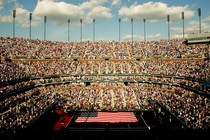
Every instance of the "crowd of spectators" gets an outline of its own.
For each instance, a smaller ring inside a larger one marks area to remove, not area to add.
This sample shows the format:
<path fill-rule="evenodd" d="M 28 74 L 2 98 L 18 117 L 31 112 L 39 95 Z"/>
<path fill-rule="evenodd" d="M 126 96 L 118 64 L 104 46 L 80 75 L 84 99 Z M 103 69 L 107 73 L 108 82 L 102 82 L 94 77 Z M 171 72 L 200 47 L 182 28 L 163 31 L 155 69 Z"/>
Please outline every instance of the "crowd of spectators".
<path fill-rule="evenodd" d="M 0 64 L 0 74 L 1 72 L 0 79 L 1 79 L 0 83 L 9 81 L 14 80 L 25 78 L 30 76 L 29 75 L 28 76 L 26 72 L 25 74 L 25 72 L 27 68 L 28 67 L 26 67 L 21 63 L 23 62 L 18 62 L 14 63 L 9 61 L 1 61 Z"/>
<path fill-rule="evenodd" d="M 60 61 L 52 60 L 54 61 L 47 60 L 43 61 L 23 61 L 9 62 L 3 61 L 0 66 L 2 73 L 1 78 L 1 82 L 18 79 L 26 77 L 55 75 L 64 74 L 159 74 L 163 75 L 184 76 L 207 81 L 210 77 L 210 61 L 196 60 L 153 60 L 131 61 L 120 62 L 110 61 L 87 61 L 82 62 L 61 60 Z"/>
<path fill-rule="evenodd" d="M 29 81 L 18 82 L 14 84 L 8 84 L 5 86 L 0 86 L 0 96 L 4 94 L 8 94 L 10 92 L 21 89 L 22 88 L 32 85 L 34 85 L 34 84 L 33 80 L 29 80 Z"/>
<path fill-rule="evenodd" d="M 0 114 L 0 129 L 3 130 L 16 130 L 25 128 L 28 125 L 37 118 L 44 113 L 45 113 L 46 109 L 52 105 L 55 102 L 56 96 L 55 92 L 49 90 L 45 91 L 47 90 L 43 87 L 40 87 L 39 90 L 40 94 L 32 94 L 34 93 L 38 90 L 37 89 L 33 89 L 30 91 L 25 92 L 25 95 L 22 94 L 15 98 L 12 97 L 11 99 L 24 98 L 25 100 L 24 102 L 18 103 L 17 102 L 16 106 L 11 106 L 10 109 Z"/>
<path fill-rule="evenodd" d="M 200 57 L 210 57 L 210 49 L 209 44 L 204 44 L 188 45 L 185 43 L 186 39 L 161 40 L 159 41 L 137 42 L 122 42 L 114 41 L 110 42 L 104 41 L 98 41 L 92 42 L 88 41 L 80 42 L 68 42 L 48 41 L 44 41 L 36 39 L 17 38 L 5 37 L 0 37 L 0 42 L 2 49 L 2 54 L 3 56 L 16 58 L 20 55 L 25 55 L 29 58 L 40 58 L 38 59 L 47 58 L 59 57 L 64 58 L 69 58 L 73 56 L 78 56 L 87 59 L 95 59 L 98 57 L 104 57 L 108 56 L 113 58 L 126 59 L 132 58 L 134 56 L 140 56 L 144 58 L 149 58 L 155 56 L 178 58 L 185 57 L 189 55 L 196 55 Z"/>
<path fill-rule="evenodd" d="M 205 95 L 200 95 L 179 86 L 182 84 L 201 90 L 203 84 L 195 79 L 200 80 L 204 82 L 210 79 L 210 61 L 201 59 L 180 59 L 191 55 L 203 58 L 210 56 L 210 48 L 209 44 L 205 44 L 187 45 L 183 39 L 164 40 L 144 42 L 119 42 L 115 41 L 109 42 L 102 41 L 96 42 L 67 42 L 45 41 L 21 38 L 0 37 L 1 55 L 6 58 L 16 59 L 23 56 L 26 60 L 0 61 L 0 96 L 19 89 L 32 85 L 36 87 L 29 90 L 0 99 L 0 110 L 5 107 L 9 107 L 9 109 L 0 114 L 0 129 L 16 129 L 23 128 L 43 113 L 54 103 L 59 100 L 58 107 L 64 111 L 71 110 L 144 110 L 153 109 L 148 101 L 153 100 L 162 104 L 170 111 L 185 122 L 190 128 L 197 129 L 209 129 L 210 103 L 209 98 Z M 43 77 L 41 78 L 19 82 L 12 84 L 1 85 L 2 83 L 25 78 L 32 78 L 35 77 Z M 132 59 L 136 56 L 143 58 L 160 57 L 166 59 L 144 59 L 139 61 Z M 71 83 L 45 86 L 46 83 L 64 82 L 71 81 Z M 84 59 L 83 61 L 74 61 L 68 58 L 72 57 L 80 57 Z M 117 60 L 106 61 L 98 58 L 104 57 L 110 57 Z M 61 75 L 60 77 L 44 79 L 43 76 Z M 96 81 L 87 86 L 84 84 L 83 80 Z M 133 83 L 124 84 L 123 80 L 133 80 Z M 188 77 L 195 80 L 185 79 L 179 79 L 180 76 Z M 164 82 L 168 83 L 167 85 L 161 84 L 155 84 L 152 82 Z M 154 75 L 164 75 L 170 77 L 159 77 Z M 49 58 L 58 57 L 62 59 L 49 59 Z M 144 81 L 138 84 L 138 80 Z M 148 80 L 150 83 L 143 83 Z M 171 86 L 176 83 L 178 86 Z M 98 82 L 101 80 L 106 82 Z"/>
<path fill-rule="evenodd" d="M 1 114 L 1 128 L 10 129 L 14 127 L 17 128 L 26 126 L 34 119 L 41 114 L 53 103 L 57 100 L 58 102 L 58 108 L 66 112 L 72 110 L 89 110 L 116 111 L 149 110 L 154 108 L 149 104 L 149 100 L 153 100 L 161 103 L 170 111 L 184 121 L 190 128 L 195 129 L 208 129 L 210 126 L 209 118 L 210 114 L 210 101 L 208 97 L 199 95 L 191 91 L 185 90 L 184 88 L 167 85 L 154 84 L 150 83 L 131 83 L 128 85 L 124 85 L 124 83 L 92 83 L 88 87 L 81 83 L 70 83 L 68 84 L 63 84 L 51 86 L 41 86 L 30 90 L 11 98 L 11 100 L 18 100 L 23 97 L 25 100 L 16 104 L 16 106 L 10 106 L 9 110 Z M 9 101 L 6 98 L 5 101 Z"/>

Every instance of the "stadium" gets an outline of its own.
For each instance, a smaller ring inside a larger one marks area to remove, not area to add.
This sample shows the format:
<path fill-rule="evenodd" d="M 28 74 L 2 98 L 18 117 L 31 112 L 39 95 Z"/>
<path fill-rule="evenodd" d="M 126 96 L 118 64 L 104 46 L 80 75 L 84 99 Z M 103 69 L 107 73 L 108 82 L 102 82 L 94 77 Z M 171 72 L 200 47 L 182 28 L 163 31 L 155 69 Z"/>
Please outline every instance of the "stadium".
<path fill-rule="evenodd" d="M 173 39 L 163 39 L 154 41 L 106 41 L 102 40 L 98 41 L 54 41 L 20 37 L 0 36 L 0 74 L 0 140 L 27 139 L 104 139 L 152 139 L 150 140 L 162 139 L 203 138 L 208 136 L 210 124 L 210 34 L 206 32 L 190 34 L 186 37 Z M 13 17 L 15 20 L 16 14 L 14 9 Z"/>

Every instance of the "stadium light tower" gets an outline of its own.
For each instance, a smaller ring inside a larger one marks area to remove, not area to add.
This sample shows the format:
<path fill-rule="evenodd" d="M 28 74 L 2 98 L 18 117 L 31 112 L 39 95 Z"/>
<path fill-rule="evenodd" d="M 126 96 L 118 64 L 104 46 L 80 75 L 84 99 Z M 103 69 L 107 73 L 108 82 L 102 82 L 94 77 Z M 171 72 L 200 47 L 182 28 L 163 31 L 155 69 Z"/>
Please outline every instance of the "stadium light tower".
<path fill-rule="evenodd" d="M 133 42 L 133 17 L 131 20 L 131 28 L 132 40 L 132 44 Z"/>
<path fill-rule="evenodd" d="M 143 19 L 144 25 L 144 40 L 146 43 L 146 28 L 145 27 L 146 19 Z"/>
<path fill-rule="evenodd" d="M 95 19 L 93 19 L 93 41 L 95 41 Z"/>
<path fill-rule="evenodd" d="M 68 43 L 70 40 L 70 19 L 68 19 Z"/>
<path fill-rule="evenodd" d="M 201 33 L 201 8 L 198 9 L 199 22 L 199 33 Z"/>
<path fill-rule="evenodd" d="M 15 36 L 15 22 L 16 14 L 16 10 L 13 10 L 13 39 Z"/>
<path fill-rule="evenodd" d="M 182 16 L 183 26 L 183 39 L 184 37 L 184 12 L 182 12 Z"/>
<path fill-rule="evenodd" d="M 30 23 L 29 32 L 29 37 L 31 40 L 31 25 L 32 17 L 32 13 L 29 13 L 29 23 L 30 21 L 29 25 Z"/>
<path fill-rule="evenodd" d="M 170 17 L 171 16 L 167 15 L 168 28 L 168 40 L 170 40 Z"/>
<path fill-rule="evenodd" d="M 80 19 L 80 41 L 82 41 L 82 19 Z"/>
<path fill-rule="evenodd" d="M 119 43 L 121 40 L 121 29 L 120 22 L 121 24 L 121 19 L 119 18 L 118 22 L 119 20 Z"/>
<path fill-rule="evenodd" d="M 44 16 L 44 40 L 46 40 L 46 28 L 47 16 Z"/>

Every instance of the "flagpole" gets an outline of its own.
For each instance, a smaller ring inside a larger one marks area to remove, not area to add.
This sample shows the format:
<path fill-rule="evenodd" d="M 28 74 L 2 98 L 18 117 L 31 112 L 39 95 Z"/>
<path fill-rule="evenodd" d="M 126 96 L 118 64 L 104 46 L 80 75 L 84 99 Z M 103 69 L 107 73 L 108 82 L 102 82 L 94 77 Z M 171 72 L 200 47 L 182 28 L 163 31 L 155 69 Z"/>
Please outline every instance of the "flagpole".
<path fill-rule="evenodd" d="M 70 32 L 69 34 L 70 28 L 70 19 L 68 19 L 68 43 L 70 40 Z"/>
<path fill-rule="evenodd" d="M 183 26 L 183 39 L 184 37 L 184 33 L 185 35 L 184 30 L 184 12 L 182 12 L 182 16 Z"/>
<path fill-rule="evenodd" d="M 32 17 L 32 13 L 30 13 L 29 16 L 30 25 L 29 32 L 29 37 L 31 40 L 31 23 Z"/>
<path fill-rule="evenodd" d="M 82 19 L 80 19 L 80 41 L 82 41 Z"/>
<path fill-rule="evenodd" d="M 171 16 L 167 15 L 168 27 L 168 40 L 170 40 L 170 17 Z"/>
<path fill-rule="evenodd" d="M 16 14 L 16 10 L 13 10 L 13 39 L 15 36 L 15 22 Z"/>
<path fill-rule="evenodd" d="M 133 19 L 131 19 L 131 28 L 132 40 L 132 44 L 133 42 Z"/>
<path fill-rule="evenodd" d="M 93 41 L 95 41 L 95 19 L 93 19 Z"/>
<path fill-rule="evenodd" d="M 199 22 L 199 33 L 201 33 L 201 8 L 198 9 Z"/>
<path fill-rule="evenodd" d="M 119 17 L 119 43 L 121 40 L 121 35 L 120 37 L 121 33 L 121 29 L 120 22 L 121 24 L 121 19 Z"/>
<path fill-rule="evenodd" d="M 46 28 L 47 16 L 44 16 L 44 40 L 46 40 Z"/>
<path fill-rule="evenodd" d="M 146 42 L 146 30 L 145 25 L 146 19 L 143 19 L 144 25 L 144 42 Z"/>

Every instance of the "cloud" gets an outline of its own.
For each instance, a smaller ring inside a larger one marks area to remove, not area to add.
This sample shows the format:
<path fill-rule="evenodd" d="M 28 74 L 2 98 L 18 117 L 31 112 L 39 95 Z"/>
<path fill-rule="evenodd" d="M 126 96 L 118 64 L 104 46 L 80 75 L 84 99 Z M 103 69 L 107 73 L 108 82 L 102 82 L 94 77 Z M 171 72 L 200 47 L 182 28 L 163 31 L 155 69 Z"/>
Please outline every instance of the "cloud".
<path fill-rule="evenodd" d="M 102 18 L 112 18 L 113 16 L 111 12 L 111 9 L 104 6 L 103 5 L 109 0 L 92 0 L 84 2 L 78 5 L 73 4 L 55 0 L 38 0 L 37 4 L 33 11 L 31 11 L 33 15 L 32 22 L 32 27 L 40 25 L 43 21 L 44 20 L 44 16 L 47 16 L 47 21 L 49 21 L 56 24 L 66 24 L 69 18 L 71 20 L 71 24 L 75 25 L 79 25 L 80 18 L 81 19 L 83 19 L 83 24 L 91 23 L 93 18 L 97 19 Z M 30 11 L 21 7 L 21 5 L 14 0 L 8 0 L 7 3 L 13 3 L 16 8 L 16 21 L 18 26 L 23 27 L 29 27 L 29 15 Z M 3 22 L 12 22 L 12 12 L 11 15 L 1 15 L 0 17 L 0 21 Z M 0 8 L 3 7 L 3 0 L 0 0 Z"/>
<path fill-rule="evenodd" d="M 93 18 L 110 18 L 113 16 L 111 12 L 111 9 L 104 6 L 102 5 L 108 1 L 106 0 L 92 0 L 85 2 L 84 2 L 79 5 L 75 5 L 70 3 L 62 2 L 57 2 L 53 0 L 43 0 L 38 2 L 34 10 L 34 15 L 36 15 L 38 17 L 42 18 L 45 16 L 47 16 L 49 20 L 57 24 L 61 24 L 66 23 L 68 19 L 70 19 L 72 23 L 76 25 L 79 24 L 79 20 L 82 19 L 83 19 L 83 23 L 89 23 L 91 22 Z"/>
<path fill-rule="evenodd" d="M 0 16 L 0 22 L 12 22 L 12 17 L 10 16 L 4 15 L 6 16 Z"/>
<path fill-rule="evenodd" d="M 29 27 L 29 13 L 31 13 L 27 10 L 21 7 L 21 5 L 15 0 L 10 0 L 4 1 L 4 4 L 2 0 L 0 0 L 0 5 L 2 4 L 3 7 L 8 4 L 10 4 L 10 7 L 16 7 L 14 8 L 16 11 L 16 16 L 15 21 L 18 26 L 23 27 Z M 13 22 L 13 16 L 12 18 L 13 13 L 13 9 L 8 9 L 11 11 L 7 14 L 3 15 L 0 16 L 0 22 L 6 22 L 4 23 Z M 37 26 L 38 26 L 40 21 L 35 17 L 34 17 L 32 22 L 31 25 L 32 27 Z M 5 8 L 4 9 L 5 11 Z"/>
<path fill-rule="evenodd" d="M 90 9 L 97 6 L 102 5 L 108 1 L 106 0 L 89 0 L 91 1 L 84 2 L 79 6 L 83 9 Z"/>
<path fill-rule="evenodd" d="M 194 33 L 198 33 L 199 31 L 199 22 L 197 21 L 191 21 L 187 23 L 185 29 L 184 27 L 185 35 L 186 36 L 188 35 L 186 34 Z M 172 29 L 171 27 L 172 33 L 172 38 L 182 37 L 183 35 L 183 28 L 181 27 L 173 27 Z M 207 20 L 203 20 L 201 23 L 201 31 L 204 32 L 210 31 L 210 24 L 209 24 L 205 22 L 203 22 Z"/>
<path fill-rule="evenodd" d="M 16 11 L 16 16 L 15 21 L 18 26 L 23 27 L 29 27 L 29 13 L 31 13 L 27 10 L 19 7 L 15 9 Z M 0 22 L 4 22 L 7 23 L 9 22 L 13 22 L 13 16 L 12 18 L 13 10 L 10 15 L 8 15 L 0 16 Z M 31 23 L 31 26 L 34 27 L 39 25 L 40 21 L 40 20 L 35 17 L 33 17 L 33 19 Z"/>
<path fill-rule="evenodd" d="M 153 40 L 157 39 L 162 35 L 159 33 L 155 34 L 146 36 L 146 39 L 149 40 Z M 137 40 L 144 40 L 144 36 L 138 35 L 133 35 L 133 39 L 134 41 Z M 125 38 L 124 36 L 122 40 L 126 41 L 131 40 L 132 40 L 132 35 L 126 35 Z"/>
<path fill-rule="evenodd" d="M 122 0 L 112 0 L 111 6 L 112 4 L 112 6 L 116 5 L 120 5 L 121 1 Z"/>
<path fill-rule="evenodd" d="M 0 10 L 3 9 L 3 0 L 0 0 Z"/>
<path fill-rule="evenodd" d="M 16 0 L 7 0 L 7 3 L 16 3 Z"/>
<path fill-rule="evenodd" d="M 174 34 L 171 36 L 171 39 L 179 38 L 178 39 L 183 37 L 183 34 Z M 187 34 L 185 34 L 184 37 L 187 37 Z"/>
<path fill-rule="evenodd" d="M 210 16 L 206 17 L 201 21 L 207 22 L 210 21 Z"/>
<path fill-rule="evenodd" d="M 0 0 L 0 10 L 4 9 L 4 6 L 11 3 L 16 3 L 16 0 Z"/>
<path fill-rule="evenodd" d="M 23 8 L 19 8 L 21 7 L 17 8 L 16 9 L 16 18 L 17 24 L 21 27 L 29 27 L 29 13 L 31 13 L 27 10 Z M 33 20 L 32 21 L 31 26 L 33 27 L 38 26 L 40 22 L 39 18 L 36 17 L 32 15 Z"/>
<path fill-rule="evenodd" d="M 10 15 L 9 13 L 5 14 L 1 14 L 3 13 L 2 11 L 0 14 L 0 22 L 6 22 L 4 23 L 8 22 L 12 22 L 12 16 L 11 18 L 12 13 L 10 11 Z M 3 12 L 4 7 L 6 3 L 9 3 L 9 1 L 6 1 L 0 0 L 0 12 L 2 10 Z"/>
<path fill-rule="evenodd" d="M 4 6 L 8 4 L 14 3 L 16 5 L 17 4 L 16 0 L 0 0 L 0 10 L 4 9 Z"/>
<path fill-rule="evenodd" d="M 55 2 L 52 0 L 46 0 L 44 1 L 39 1 L 36 6 L 33 13 L 34 13 L 34 15 L 43 19 L 44 15 L 45 16 L 49 17 L 46 19 L 49 19 L 54 22 L 58 24 L 66 22 L 64 23 L 66 23 L 68 19 L 71 19 L 71 22 L 75 22 L 77 18 L 82 18 L 84 14 L 84 11 L 79 7 L 75 5 L 70 4 L 63 2 Z"/>
<path fill-rule="evenodd" d="M 100 6 L 96 6 L 98 7 L 95 7 L 92 9 L 90 11 L 87 15 L 89 16 L 87 17 L 94 18 L 112 18 L 113 16 L 110 11 L 112 10 L 106 7 Z M 98 14 L 99 13 L 101 14 Z"/>
<path fill-rule="evenodd" d="M 132 18 L 138 20 L 147 19 L 147 21 L 152 21 L 154 22 L 162 20 L 166 20 L 167 15 L 170 15 L 171 22 L 181 21 L 181 12 L 184 12 L 185 16 L 185 18 L 190 18 L 194 16 L 194 11 L 190 10 L 188 7 L 188 5 L 184 6 L 169 6 L 165 3 L 159 2 L 148 2 L 141 5 L 137 5 L 137 3 L 135 3 L 129 7 L 125 6 L 122 7 L 119 11 L 119 15 L 125 18 L 129 18 L 130 19 Z"/>

